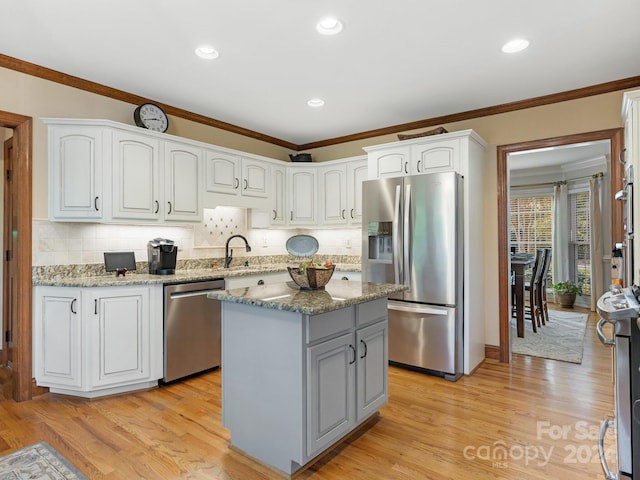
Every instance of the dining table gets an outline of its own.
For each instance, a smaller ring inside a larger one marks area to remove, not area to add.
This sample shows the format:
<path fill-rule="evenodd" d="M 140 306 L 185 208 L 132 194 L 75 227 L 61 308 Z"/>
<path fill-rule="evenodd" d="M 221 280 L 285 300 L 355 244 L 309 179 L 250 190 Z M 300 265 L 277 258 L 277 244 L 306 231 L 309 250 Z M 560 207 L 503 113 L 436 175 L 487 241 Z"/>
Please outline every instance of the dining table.
<path fill-rule="evenodd" d="M 525 290 L 525 273 L 526 269 L 532 267 L 535 261 L 535 256 L 527 254 L 513 254 L 510 259 L 511 267 L 514 278 L 513 286 L 514 292 L 513 298 L 515 299 L 516 327 L 518 337 L 524 337 L 524 326 L 525 310 L 524 306 Z"/>

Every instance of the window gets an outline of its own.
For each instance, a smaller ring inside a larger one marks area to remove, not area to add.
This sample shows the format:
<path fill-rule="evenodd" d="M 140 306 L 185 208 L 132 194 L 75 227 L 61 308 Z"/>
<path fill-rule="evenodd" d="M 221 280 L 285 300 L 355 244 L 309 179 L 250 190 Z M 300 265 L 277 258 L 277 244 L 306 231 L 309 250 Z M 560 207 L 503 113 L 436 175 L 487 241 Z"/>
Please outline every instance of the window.
<path fill-rule="evenodd" d="M 589 191 L 578 191 L 568 193 L 568 203 L 570 224 L 569 241 L 569 270 L 570 278 L 575 282 L 582 285 L 582 289 L 583 295 L 591 295 L 591 268 L 590 247 L 591 229 L 589 199 Z"/>
<path fill-rule="evenodd" d="M 520 197 L 512 197 L 510 204 L 510 243 L 512 248 L 515 247 L 515 251 L 524 253 L 535 254 L 537 249 L 552 247 L 552 214 L 553 196 L 548 194 Z"/>

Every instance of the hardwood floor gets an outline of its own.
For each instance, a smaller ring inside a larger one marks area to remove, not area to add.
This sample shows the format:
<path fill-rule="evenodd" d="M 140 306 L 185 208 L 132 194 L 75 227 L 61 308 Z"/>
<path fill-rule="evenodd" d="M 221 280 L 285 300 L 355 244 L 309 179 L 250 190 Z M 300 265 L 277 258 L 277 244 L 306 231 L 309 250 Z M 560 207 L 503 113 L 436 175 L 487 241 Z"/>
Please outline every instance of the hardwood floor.
<path fill-rule="evenodd" d="M 515 355 L 510 365 L 487 360 L 474 374 L 452 383 L 435 377 L 392 367 L 389 374 L 390 400 L 371 429 L 337 447 L 297 478 L 318 480 L 357 479 L 523 479 L 603 479 L 597 455 L 596 439 L 600 423 L 605 416 L 613 415 L 612 353 L 598 341 L 595 332 L 596 315 L 591 313 L 585 339 L 584 359 L 582 365 Z M 90 479 L 279 479 L 279 475 L 229 448 L 229 432 L 221 426 L 220 371 L 216 371 L 158 389 L 97 400 L 70 398 L 47 393 L 22 404 L 7 399 L 0 402 L 0 455 L 38 441 L 47 441 Z M 608 438 L 606 445 L 614 449 L 614 438 Z"/>

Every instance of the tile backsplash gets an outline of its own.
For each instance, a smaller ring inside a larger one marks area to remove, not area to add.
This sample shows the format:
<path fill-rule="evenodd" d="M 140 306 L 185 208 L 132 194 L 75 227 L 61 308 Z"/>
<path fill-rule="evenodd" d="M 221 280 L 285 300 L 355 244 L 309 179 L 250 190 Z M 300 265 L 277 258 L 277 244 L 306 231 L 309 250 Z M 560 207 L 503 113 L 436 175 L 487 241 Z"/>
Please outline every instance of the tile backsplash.
<path fill-rule="evenodd" d="M 34 266 L 103 263 L 103 252 L 108 251 L 133 251 L 137 262 L 147 261 L 147 241 L 157 237 L 169 238 L 175 241 L 179 249 L 178 259 L 223 258 L 225 244 L 230 235 L 241 234 L 247 238 L 252 248 L 251 253 L 245 253 L 244 244 L 240 239 L 233 239 L 230 244 L 237 256 L 286 255 L 286 240 L 295 233 L 313 235 L 319 240 L 319 255 L 361 255 L 361 229 L 266 229 L 248 228 L 246 209 L 227 207 L 218 207 L 214 209 L 205 209 L 202 224 L 184 226 L 160 225 L 113 225 L 86 223 L 71 223 L 51 222 L 45 219 L 33 219 L 33 250 L 32 261 Z"/>

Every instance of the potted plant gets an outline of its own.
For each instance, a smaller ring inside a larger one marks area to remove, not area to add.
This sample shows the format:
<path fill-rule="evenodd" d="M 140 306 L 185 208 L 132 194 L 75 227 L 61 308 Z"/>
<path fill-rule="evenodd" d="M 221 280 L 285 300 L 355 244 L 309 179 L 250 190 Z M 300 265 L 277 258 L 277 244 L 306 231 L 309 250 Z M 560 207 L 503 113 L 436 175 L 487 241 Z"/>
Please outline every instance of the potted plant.
<path fill-rule="evenodd" d="M 561 307 L 569 308 L 573 308 L 575 301 L 577 295 L 582 295 L 581 285 L 576 285 L 571 279 L 566 281 L 557 283 L 550 283 L 550 286 L 554 289 L 556 302 L 560 304 Z"/>

